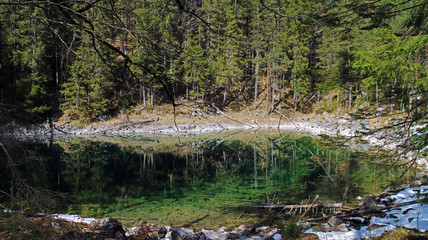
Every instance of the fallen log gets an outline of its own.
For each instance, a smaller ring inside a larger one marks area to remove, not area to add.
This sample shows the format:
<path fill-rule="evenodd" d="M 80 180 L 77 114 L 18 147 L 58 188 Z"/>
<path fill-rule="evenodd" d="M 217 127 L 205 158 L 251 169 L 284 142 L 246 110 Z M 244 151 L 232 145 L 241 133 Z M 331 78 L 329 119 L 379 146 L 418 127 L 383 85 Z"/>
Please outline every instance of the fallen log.
<path fill-rule="evenodd" d="M 327 219 L 332 216 L 335 215 L 342 217 L 359 216 L 364 216 L 375 213 L 381 213 L 385 210 L 387 210 L 393 208 L 410 205 L 418 203 L 422 203 L 426 201 L 426 199 L 419 199 L 417 200 L 411 201 L 397 204 L 393 204 L 388 206 L 383 207 L 379 207 L 376 211 L 370 210 L 363 210 L 362 207 L 347 209 L 343 209 L 341 213 L 342 214 L 334 214 L 329 216 L 325 216 L 318 218 L 313 218 L 305 219 L 309 222 L 320 221 Z"/>
<path fill-rule="evenodd" d="M 331 204 L 314 204 L 292 205 L 263 205 L 251 206 L 255 208 L 274 209 L 297 209 L 316 208 L 340 208 L 344 205 L 341 203 L 333 203 Z"/>

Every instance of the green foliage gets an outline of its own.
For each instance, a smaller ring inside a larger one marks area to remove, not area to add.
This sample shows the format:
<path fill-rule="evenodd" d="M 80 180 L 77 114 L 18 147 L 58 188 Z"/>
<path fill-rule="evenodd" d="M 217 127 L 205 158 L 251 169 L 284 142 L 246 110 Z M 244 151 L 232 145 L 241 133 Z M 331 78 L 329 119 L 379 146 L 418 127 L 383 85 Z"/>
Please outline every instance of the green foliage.
<path fill-rule="evenodd" d="M 85 217 L 87 217 L 102 218 L 106 216 L 107 210 L 99 204 L 95 204 L 87 203 L 88 204 L 83 204 L 80 206 L 81 210 L 80 210 L 79 214 Z"/>
<path fill-rule="evenodd" d="M 331 113 L 336 111 L 339 110 L 339 103 L 337 103 L 337 101 L 328 102 L 330 101 L 321 100 L 320 103 L 319 101 L 315 107 L 315 111 L 316 109 L 317 113 L 321 114 L 325 112 Z"/>
<path fill-rule="evenodd" d="M 71 112 L 79 112 L 81 116 L 90 119 L 94 119 L 100 116 L 106 112 L 108 108 L 113 106 L 110 99 L 113 86 L 113 80 L 110 74 L 110 69 L 104 63 L 101 58 L 86 39 L 76 52 L 77 56 L 70 68 L 71 77 L 67 82 L 63 84 L 63 88 L 61 92 L 65 98 L 65 102 L 62 107 L 65 109 L 71 110 Z M 122 106 L 126 104 L 119 102 Z"/>
<path fill-rule="evenodd" d="M 282 231 L 283 239 L 299 239 L 299 238 L 301 234 L 301 227 L 299 227 L 298 223 L 299 219 L 297 218 L 294 218 L 290 219 L 285 227 L 286 228 Z"/>
<path fill-rule="evenodd" d="M 404 99 L 407 103 L 409 97 L 415 89 L 422 87 L 422 91 L 426 91 L 426 76 L 428 71 L 424 65 L 425 52 L 427 51 L 428 41 L 428 36 L 424 35 L 415 37 L 400 37 L 396 35 L 389 29 L 380 28 L 372 30 L 372 37 L 366 40 L 367 45 L 361 47 L 360 51 L 355 51 L 354 56 L 355 60 L 353 63 L 353 67 L 358 70 L 364 76 L 363 83 L 371 89 L 377 84 L 384 86 L 382 92 L 388 97 L 396 97 L 395 101 Z M 393 91 L 388 92 L 388 88 Z"/>
<path fill-rule="evenodd" d="M 52 36 L 46 33 L 47 27 L 39 24 L 33 17 L 43 14 L 41 10 L 30 7 L 24 7 L 16 10 L 19 14 L 11 16 L 10 18 L 2 18 L 1 26 L 11 26 L 7 28 L 0 28 L 0 34 L 2 38 L 4 46 L 3 58 L 1 62 L 2 68 L 11 69 L 3 75 L 2 83 L 3 101 L 12 103 L 18 102 L 24 106 L 24 109 L 34 114 L 31 120 L 43 120 L 56 109 L 54 69 L 52 69 L 53 54 L 57 51 L 57 47 L 51 47 L 55 42 Z"/>
<path fill-rule="evenodd" d="M 234 1 L 224 0 L 184 1 L 116 1 L 112 4 L 102 1 L 89 6 L 82 2 L 69 2 L 56 6 L 49 1 L 11 4 L 6 3 L 1 5 L 0 34 L 2 83 L 3 101 L 22 104 L 34 113 L 44 118 L 59 110 L 70 112 L 87 121 L 94 120 L 106 112 L 119 112 L 153 96 L 154 103 L 160 103 L 193 93 L 193 98 L 207 102 L 220 101 L 225 105 L 235 102 L 239 104 L 258 100 L 251 97 L 269 97 L 273 107 L 283 104 L 293 104 L 298 109 L 310 109 L 315 95 L 326 96 L 333 88 L 349 95 L 351 99 L 342 98 L 339 105 L 353 104 L 352 97 L 362 92 L 367 93 L 372 104 L 378 94 L 385 102 L 410 106 L 427 91 L 426 48 L 427 44 L 426 15 L 427 2 L 423 0 L 409 1 L 306 1 Z M 383 88 L 375 89 L 376 84 Z"/>

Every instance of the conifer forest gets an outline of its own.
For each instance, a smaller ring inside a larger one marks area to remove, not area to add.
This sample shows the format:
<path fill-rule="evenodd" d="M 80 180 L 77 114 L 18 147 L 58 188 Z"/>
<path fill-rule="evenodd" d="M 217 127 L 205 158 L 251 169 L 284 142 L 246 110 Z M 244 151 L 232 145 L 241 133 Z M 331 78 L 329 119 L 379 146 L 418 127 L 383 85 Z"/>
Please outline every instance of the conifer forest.
<path fill-rule="evenodd" d="M 373 107 L 386 106 L 393 111 L 402 111 L 415 115 L 426 112 L 428 83 L 427 75 L 428 27 L 427 22 L 428 0 L 324 0 L 320 1 L 300 0 L 139 0 L 132 1 L 117 0 L 0 0 L 0 101 L 3 122 L 12 120 L 41 121 L 66 113 L 72 118 L 95 121 L 104 115 L 113 115 L 139 105 L 179 104 L 183 102 L 215 105 L 220 108 L 248 106 L 267 114 L 284 109 L 311 113 L 314 102 L 329 101 L 329 107 L 350 109 L 363 101 Z"/>

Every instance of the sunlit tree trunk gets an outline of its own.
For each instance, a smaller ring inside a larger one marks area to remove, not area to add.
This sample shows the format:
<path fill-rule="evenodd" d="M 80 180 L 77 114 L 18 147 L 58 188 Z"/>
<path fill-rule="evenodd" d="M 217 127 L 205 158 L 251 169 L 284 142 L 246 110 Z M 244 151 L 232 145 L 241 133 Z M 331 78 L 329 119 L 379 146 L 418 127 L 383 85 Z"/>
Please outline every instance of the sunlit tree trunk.
<path fill-rule="evenodd" d="M 258 81 L 259 67 L 259 63 L 257 60 L 255 68 L 255 81 L 254 90 L 255 88 L 254 93 L 254 109 L 255 111 L 257 107 L 257 103 L 258 87 Z M 256 50 L 256 59 L 258 59 L 259 54 L 259 50 Z"/>
<path fill-rule="evenodd" d="M 266 95 L 267 93 L 266 100 L 266 117 L 270 116 L 269 115 L 270 98 L 270 93 L 271 89 L 270 82 L 270 63 L 268 63 L 267 76 L 267 80 Z"/>

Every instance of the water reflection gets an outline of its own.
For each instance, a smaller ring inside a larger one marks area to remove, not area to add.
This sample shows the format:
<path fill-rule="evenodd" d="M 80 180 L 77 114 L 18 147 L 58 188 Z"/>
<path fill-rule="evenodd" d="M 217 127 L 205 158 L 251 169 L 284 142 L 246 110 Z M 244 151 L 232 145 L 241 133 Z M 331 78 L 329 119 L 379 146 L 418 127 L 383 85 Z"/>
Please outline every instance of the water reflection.
<path fill-rule="evenodd" d="M 270 132 L 236 132 L 219 135 L 176 137 L 166 136 L 154 137 L 132 136 L 103 139 L 63 138 L 49 144 L 37 143 L 25 143 L 26 148 L 31 149 L 32 156 L 40 159 L 46 170 L 36 174 L 24 165 L 20 166 L 22 173 L 33 186 L 67 193 L 75 204 L 69 204 L 68 211 L 99 217 L 105 215 L 118 217 L 132 223 L 144 220 L 151 222 L 179 226 L 212 228 L 226 225 L 250 224 L 255 225 L 272 224 L 272 215 L 253 211 L 241 207 L 271 202 L 282 204 L 299 204 L 318 194 L 321 202 L 347 202 L 360 195 L 383 190 L 392 181 L 391 176 L 401 174 L 401 169 L 382 165 L 374 161 L 380 157 L 380 152 L 355 152 L 327 138 L 315 138 L 303 134 Z M 8 174 L 2 174 L 2 189 L 6 191 L 11 183 Z M 4 195 L 2 201 L 6 200 Z"/>

